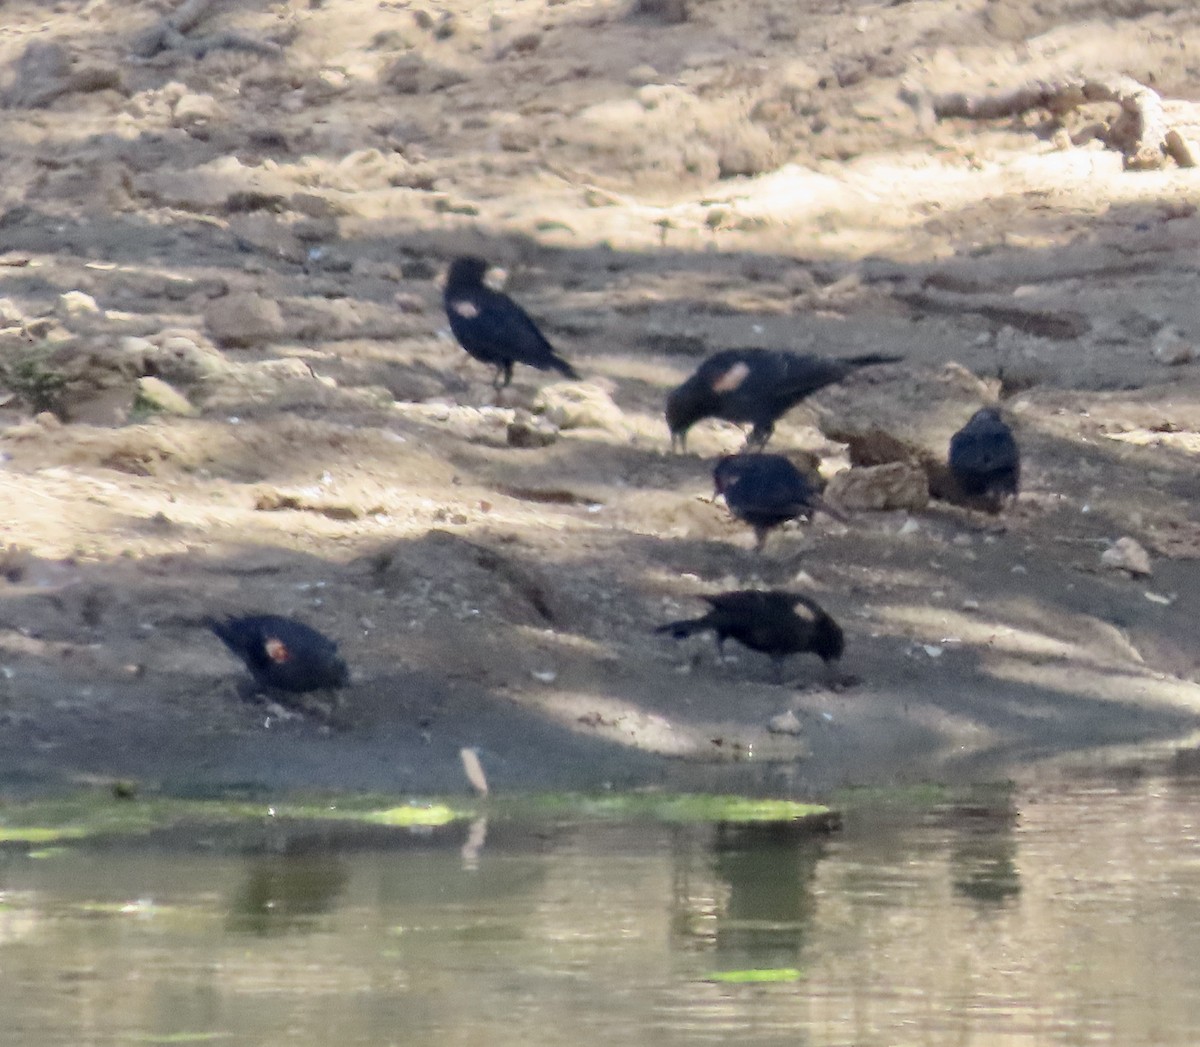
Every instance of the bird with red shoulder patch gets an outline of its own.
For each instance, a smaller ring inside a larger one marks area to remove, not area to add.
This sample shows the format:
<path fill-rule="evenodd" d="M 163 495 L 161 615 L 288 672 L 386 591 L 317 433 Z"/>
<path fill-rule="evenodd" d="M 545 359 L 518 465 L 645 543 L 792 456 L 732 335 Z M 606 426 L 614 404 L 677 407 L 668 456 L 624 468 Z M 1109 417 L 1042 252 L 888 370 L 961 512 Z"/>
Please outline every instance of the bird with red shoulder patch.
<path fill-rule="evenodd" d="M 575 381 L 580 377 L 569 363 L 559 355 L 529 315 L 508 295 L 487 286 L 484 282 L 489 266 L 485 260 L 472 256 L 463 256 L 452 260 L 443 291 L 443 302 L 452 333 L 469 356 L 495 367 L 493 385 L 497 392 L 511 383 L 514 364 L 520 363 L 542 370 L 553 370 Z"/>
<path fill-rule="evenodd" d="M 756 538 L 755 551 L 762 551 L 769 531 L 790 520 L 822 511 L 845 523 L 847 517 L 824 500 L 814 480 L 801 471 L 789 458 L 778 454 L 752 452 L 722 457 L 713 469 L 714 492 L 723 496 L 730 514 L 753 527 Z"/>
<path fill-rule="evenodd" d="M 685 451 L 687 435 L 691 427 L 703 419 L 715 418 L 751 427 L 744 449 L 764 449 L 779 418 L 808 396 L 864 367 L 899 362 L 901 357 L 879 354 L 869 354 L 846 358 L 826 357 L 783 350 L 748 348 L 725 350 L 714 354 L 702 362 L 693 374 L 667 396 L 665 413 L 673 450 Z"/>
<path fill-rule="evenodd" d="M 842 657 L 844 650 L 844 635 L 840 626 L 817 602 L 802 594 L 777 590 L 739 590 L 700 597 L 711 606 L 707 613 L 697 618 L 680 620 L 658 627 L 655 631 L 681 639 L 698 632 L 710 631 L 715 633 L 718 657 L 723 657 L 723 643 L 730 637 L 752 650 L 767 654 L 771 658 L 776 683 L 782 683 L 782 664 L 791 654 L 812 653 L 820 657 L 828 669 Z"/>
<path fill-rule="evenodd" d="M 339 654 L 336 643 L 315 629 L 295 619 L 277 615 L 264 614 L 220 619 L 210 616 L 204 622 L 235 656 L 239 658 L 250 672 L 257 687 L 269 693 L 299 694 L 324 689 L 335 690 L 349 684 L 349 670 Z"/>

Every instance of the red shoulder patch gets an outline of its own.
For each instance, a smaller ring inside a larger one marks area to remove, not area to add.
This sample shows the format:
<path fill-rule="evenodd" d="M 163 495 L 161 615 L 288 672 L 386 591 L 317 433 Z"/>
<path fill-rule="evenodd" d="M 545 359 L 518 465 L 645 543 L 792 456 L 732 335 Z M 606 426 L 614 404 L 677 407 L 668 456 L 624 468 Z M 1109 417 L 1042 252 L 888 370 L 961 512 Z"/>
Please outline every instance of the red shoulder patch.
<path fill-rule="evenodd" d="M 473 319 L 479 316 L 480 312 L 479 308 L 472 301 L 465 299 L 451 300 L 450 308 L 458 315 L 466 319 Z"/>
<path fill-rule="evenodd" d="M 275 663 L 280 664 L 287 662 L 291 659 L 290 651 L 282 641 L 275 637 L 268 637 L 264 645 L 267 656 Z"/>
<path fill-rule="evenodd" d="M 723 374 L 716 377 L 712 383 L 712 390 L 719 393 L 736 390 L 750 374 L 751 370 L 750 366 L 742 360 L 730 366 Z"/>

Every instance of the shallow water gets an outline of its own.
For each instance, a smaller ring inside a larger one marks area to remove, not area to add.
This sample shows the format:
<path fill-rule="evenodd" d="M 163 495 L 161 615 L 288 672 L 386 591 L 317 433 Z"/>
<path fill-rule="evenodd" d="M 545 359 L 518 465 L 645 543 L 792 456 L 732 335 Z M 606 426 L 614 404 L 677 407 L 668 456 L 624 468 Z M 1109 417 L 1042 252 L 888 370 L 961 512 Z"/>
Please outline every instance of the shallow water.
<path fill-rule="evenodd" d="M 293 832 L 268 827 L 230 839 L 215 831 L 133 845 L 74 847 L 37 859 L 11 848 L 0 853 L 0 1042 L 32 1046 L 152 1043 L 598 1045 L 709 1043 L 831 1045 L 1200 1044 L 1200 983 L 1193 960 L 1200 934 L 1200 787 L 1190 779 L 1136 778 L 986 790 L 954 804 L 933 807 L 856 799 L 840 834 L 816 837 L 773 828 L 577 823 L 458 826 L 432 833 L 346 838 L 322 828 Z M 774 983 L 729 983 L 717 978 L 746 971 L 773 972 Z"/>

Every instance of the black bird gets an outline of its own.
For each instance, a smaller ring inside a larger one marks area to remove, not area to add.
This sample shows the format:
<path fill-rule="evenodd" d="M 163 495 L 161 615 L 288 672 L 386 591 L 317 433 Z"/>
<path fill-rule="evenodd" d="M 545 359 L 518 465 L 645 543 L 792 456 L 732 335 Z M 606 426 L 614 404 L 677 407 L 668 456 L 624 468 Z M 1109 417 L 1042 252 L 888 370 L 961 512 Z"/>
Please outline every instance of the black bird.
<path fill-rule="evenodd" d="M 350 680 L 347 665 L 339 655 L 336 643 L 308 625 L 286 617 L 271 615 L 257 615 L 244 617 L 208 618 L 204 622 L 246 666 L 258 686 L 265 691 L 299 693 L 344 687 Z"/>
<path fill-rule="evenodd" d="M 740 590 L 702 597 L 711 607 L 702 617 L 677 621 L 657 628 L 656 633 L 668 633 L 677 640 L 702 631 L 715 632 L 718 656 L 723 656 L 723 642 L 731 637 L 750 649 L 767 654 L 773 661 L 776 682 L 782 682 L 782 665 L 788 655 L 810 652 L 820 657 L 827 666 L 841 658 L 844 650 L 844 637 L 841 627 L 814 600 L 800 594 L 782 591 Z"/>
<path fill-rule="evenodd" d="M 846 358 L 825 357 L 782 350 L 751 348 L 723 350 L 707 358 L 690 377 L 668 395 L 665 414 L 674 450 L 686 450 L 686 436 L 691 426 L 706 418 L 717 418 L 739 424 L 753 424 L 745 448 L 764 448 L 779 418 L 806 397 L 826 386 L 837 382 L 862 367 L 898 362 L 902 357 L 879 354 L 869 354 Z"/>
<path fill-rule="evenodd" d="M 948 463 L 950 471 L 961 494 L 970 498 L 984 498 L 996 505 L 1006 496 L 1017 497 L 1020 469 L 1019 451 L 1012 431 L 1002 418 L 998 408 L 986 407 L 977 411 L 965 425 L 950 439 Z"/>
<path fill-rule="evenodd" d="M 783 455 L 764 453 L 744 453 L 722 457 L 713 469 L 714 492 L 722 495 L 732 515 L 753 527 L 756 537 L 756 551 L 761 551 L 769 531 L 789 520 L 821 510 L 844 521 L 845 517 L 826 503 L 811 480 Z"/>
<path fill-rule="evenodd" d="M 523 363 L 541 370 L 554 370 L 571 379 L 578 379 L 579 375 L 568 362 L 561 358 L 525 311 L 504 293 L 493 290 L 482 283 L 489 264 L 479 257 L 465 256 L 457 258 L 451 263 L 445 284 L 443 301 L 452 332 L 469 355 L 496 368 L 493 385 L 498 390 L 510 384 L 514 363 Z"/>

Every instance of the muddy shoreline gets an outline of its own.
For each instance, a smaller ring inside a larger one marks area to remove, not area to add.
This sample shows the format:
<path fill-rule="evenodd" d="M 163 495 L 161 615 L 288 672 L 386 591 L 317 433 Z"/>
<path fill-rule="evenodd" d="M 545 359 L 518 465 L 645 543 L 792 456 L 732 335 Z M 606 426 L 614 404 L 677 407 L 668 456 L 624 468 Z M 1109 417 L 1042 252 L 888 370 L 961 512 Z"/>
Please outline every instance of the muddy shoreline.
<path fill-rule="evenodd" d="M 495 789 L 712 788 L 818 797 L 845 783 L 993 778 L 1050 758 L 1185 737 L 1198 727 L 1200 371 L 1194 361 L 1200 191 L 1190 170 L 1129 171 L 1103 141 L 1036 119 L 928 122 L 911 96 L 983 89 L 1098 63 L 1119 34 L 1130 75 L 1177 99 L 1195 87 L 1181 42 L 1200 44 L 1186 4 L 1109 2 L 871 5 L 693 3 L 676 23 L 579 0 L 490 12 L 462 0 L 428 8 L 347 0 L 337 5 L 215 5 L 197 31 L 230 33 L 202 53 L 176 46 L 128 60 L 169 4 L 12 4 L 0 41 L 7 171 L 0 212 L 0 529 L 0 788 L 17 792 L 123 779 L 186 794 L 229 788 L 437 793 L 466 790 L 458 750 L 477 746 Z M 831 480 L 866 454 L 850 434 L 875 432 L 934 457 L 977 406 L 1001 393 L 1024 452 L 1022 497 L 1001 519 L 938 503 L 786 527 L 758 557 L 747 530 L 709 500 L 711 460 L 741 445 L 736 427 L 705 422 L 691 433 L 688 455 L 670 455 L 662 397 L 711 351 L 750 344 L 836 354 L 897 353 L 905 363 L 863 371 L 790 413 L 771 448 L 807 458 Z M 295 615 L 337 638 L 355 673 L 344 729 L 280 719 L 238 696 L 239 668 L 200 624 L 206 614 L 252 610 Z M 706 641 L 674 645 L 652 629 L 697 609 L 700 592 L 778 585 L 807 590 L 843 623 L 853 688 L 830 690 L 810 659 L 794 659 L 782 688 L 753 653 L 717 665 Z M 464 250 L 487 256 L 585 381 L 569 384 L 521 368 L 505 403 L 493 404 L 489 373 L 450 340 L 439 298 L 445 265 Z M 1102 554 L 1126 537 L 1147 552 L 1149 574 L 1105 564 Z M 795 734 L 767 729 L 791 711 Z"/>

